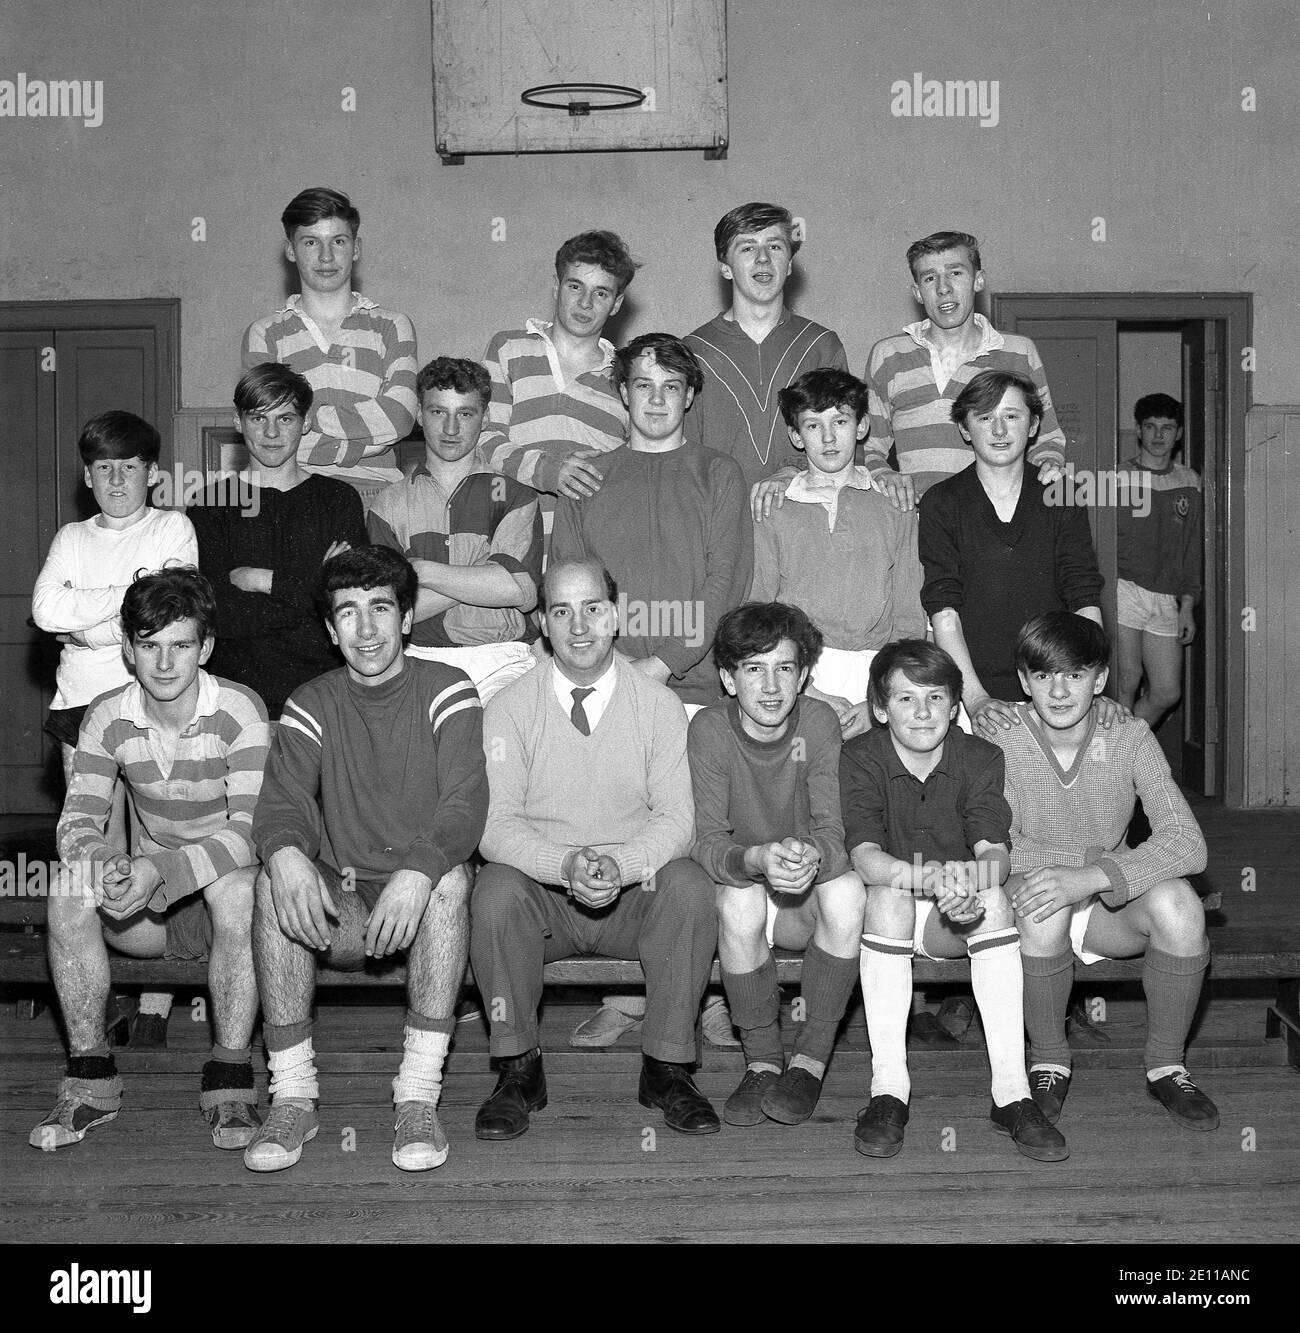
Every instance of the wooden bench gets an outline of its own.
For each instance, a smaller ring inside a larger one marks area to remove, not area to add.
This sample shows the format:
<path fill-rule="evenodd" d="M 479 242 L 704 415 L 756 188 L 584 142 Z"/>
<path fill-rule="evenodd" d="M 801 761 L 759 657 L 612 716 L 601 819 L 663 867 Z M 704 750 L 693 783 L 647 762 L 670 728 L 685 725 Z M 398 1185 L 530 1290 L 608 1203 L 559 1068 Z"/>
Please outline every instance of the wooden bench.
<path fill-rule="evenodd" d="M 1286 1037 L 1288 1063 L 1300 1070 L 1300 929 L 1285 934 L 1254 928 L 1210 926 L 1211 980 L 1270 980 L 1276 982 L 1276 997 L 1266 1010 L 1266 1038 Z M 50 985 L 44 930 L 45 902 L 41 899 L 0 899 L 0 944 L 0 984 L 43 987 Z M 133 958 L 109 952 L 112 983 L 125 986 L 206 988 L 207 961 Z M 639 962 L 593 957 L 562 960 L 544 966 L 544 982 L 552 987 L 640 987 L 645 982 Z M 405 968 L 399 963 L 371 963 L 356 971 L 317 970 L 317 988 L 391 987 L 405 984 Z M 919 985 L 969 983 L 969 962 L 964 959 L 941 963 L 918 958 L 913 963 L 913 980 Z M 1141 980 L 1142 959 L 1104 960 L 1076 972 L 1076 980 L 1091 983 Z M 800 982 L 802 955 L 776 950 L 778 980 L 785 985 Z M 720 967 L 715 960 L 710 980 L 720 982 Z"/>

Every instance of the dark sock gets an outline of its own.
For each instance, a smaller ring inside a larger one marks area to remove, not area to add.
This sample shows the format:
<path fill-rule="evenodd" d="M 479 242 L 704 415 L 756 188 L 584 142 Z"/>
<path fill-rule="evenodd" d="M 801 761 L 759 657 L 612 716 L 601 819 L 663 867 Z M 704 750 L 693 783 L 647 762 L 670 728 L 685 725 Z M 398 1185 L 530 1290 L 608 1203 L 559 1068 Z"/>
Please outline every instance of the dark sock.
<path fill-rule="evenodd" d="M 824 1065 L 828 1062 L 833 1049 L 835 1036 L 859 976 L 859 957 L 841 958 L 825 952 L 814 943 L 810 943 L 805 951 L 802 972 L 801 997 L 804 1004 L 804 1019 L 795 1043 L 794 1055 L 803 1055 Z"/>
<path fill-rule="evenodd" d="M 251 1062 L 247 1060 L 242 1063 L 227 1062 L 223 1060 L 211 1059 L 204 1064 L 202 1069 L 200 1090 L 205 1092 L 229 1089 L 247 1090 L 254 1086 L 253 1072 Z"/>
<path fill-rule="evenodd" d="M 86 1080 L 110 1079 L 116 1077 L 118 1073 L 114 1058 L 104 1047 L 104 1053 L 69 1055 L 67 1062 L 67 1077 Z"/>
<path fill-rule="evenodd" d="M 313 1027 L 312 1020 L 309 1018 L 292 1024 L 276 1025 L 267 1022 L 263 1023 L 263 1034 L 267 1051 L 288 1050 L 312 1037 Z"/>
<path fill-rule="evenodd" d="M 774 958 L 770 954 L 759 968 L 746 973 L 730 973 L 724 970 L 722 977 L 734 1024 L 740 1032 L 743 1052 L 747 1064 L 764 1063 L 781 1070 L 784 1066 L 784 1056 L 779 1025 L 780 994 Z"/>
<path fill-rule="evenodd" d="M 1168 954 L 1154 948 L 1148 948 L 1143 961 L 1142 979 L 1148 1007 L 1148 1032 L 1145 1051 L 1146 1069 L 1183 1064 L 1188 1033 L 1196 1010 L 1210 956 L 1208 951 L 1195 956 L 1180 956 Z"/>
<path fill-rule="evenodd" d="M 1071 1068 L 1071 1056 L 1065 1029 L 1070 992 L 1073 985 L 1073 953 L 1068 949 L 1053 957 L 1039 957 L 1025 954 L 1022 948 L 1021 959 L 1024 977 L 1024 1013 L 1031 1065 L 1049 1063 Z"/>

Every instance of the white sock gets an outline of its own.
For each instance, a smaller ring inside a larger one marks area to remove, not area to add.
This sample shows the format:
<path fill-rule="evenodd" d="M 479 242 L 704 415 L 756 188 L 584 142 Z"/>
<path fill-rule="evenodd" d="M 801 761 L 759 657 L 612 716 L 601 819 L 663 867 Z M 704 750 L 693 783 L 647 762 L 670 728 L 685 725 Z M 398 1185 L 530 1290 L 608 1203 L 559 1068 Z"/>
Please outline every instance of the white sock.
<path fill-rule="evenodd" d="M 976 934 L 968 940 L 972 988 L 981 1018 L 992 1075 L 992 1098 L 999 1107 L 1031 1097 L 1025 1068 L 1023 978 L 1018 931 L 1013 927 Z"/>
<path fill-rule="evenodd" d="M 802 1068 L 820 1080 L 824 1078 L 826 1068 L 826 1064 L 806 1055 L 800 1053 L 794 1055 L 789 1062 L 789 1068 Z"/>
<path fill-rule="evenodd" d="M 168 1018 L 173 1005 L 173 994 L 169 992 L 142 992 L 139 997 L 138 1013 L 156 1015 L 164 1019 Z"/>
<path fill-rule="evenodd" d="M 272 1104 L 289 1099 L 315 1101 L 319 1099 L 319 1090 L 312 1038 L 308 1037 L 294 1046 L 278 1051 L 268 1051 L 268 1064 L 271 1076 L 269 1091 Z"/>
<path fill-rule="evenodd" d="M 438 1104 L 442 1086 L 442 1070 L 450 1042 L 450 1033 L 418 1029 L 406 1026 L 404 1030 L 404 1052 L 397 1076 L 393 1080 L 393 1095 L 395 1104 L 411 1101 L 423 1101 Z"/>
<path fill-rule="evenodd" d="M 1168 1065 L 1148 1070 L 1146 1076 L 1149 1082 L 1154 1082 L 1163 1077 L 1173 1074 L 1188 1074 L 1185 1065 Z"/>
<path fill-rule="evenodd" d="M 871 1096 L 892 1095 L 906 1104 L 911 1096 L 906 1054 L 906 1027 L 911 1005 L 913 943 L 911 939 L 900 939 L 864 934 L 860 956 L 860 972 L 872 1059 Z"/>

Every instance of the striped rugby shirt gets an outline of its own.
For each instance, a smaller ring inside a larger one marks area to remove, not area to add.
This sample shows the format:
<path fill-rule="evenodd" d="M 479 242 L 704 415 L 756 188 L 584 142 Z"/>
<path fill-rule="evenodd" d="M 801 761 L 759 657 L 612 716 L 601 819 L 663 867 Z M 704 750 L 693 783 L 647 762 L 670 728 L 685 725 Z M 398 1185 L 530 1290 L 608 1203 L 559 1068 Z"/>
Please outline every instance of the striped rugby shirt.
<path fill-rule="evenodd" d="M 245 371 L 265 362 L 284 363 L 308 380 L 315 394 L 309 424 L 299 443 L 298 461 L 317 468 L 357 466 L 369 447 L 393 445 L 411 432 L 418 409 L 415 387 L 417 372 L 416 341 L 413 325 L 407 315 L 383 309 L 354 291 L 352 308 L 332 344 L 312 318 L 300 309 L 300 293 L 291 296 L 283 309 L 250 325 L 244 336 L 242 367 Z"/>
<path fill-rule="evenodd" d="M 891 446 L 895 449 L 900 473 L 913 476 L 918 500 L 931 485 L 966 468 L 975 456 L 949 415 L 954 401 L 978 372 L 991 369 L 1014 372 L 1032 380 L 1045 405 L 1037 437 L 1026 456 L 1034 468 L 1046 462 L 1064 463 L 1066 443 L 1055 413 L 1040 356 L 1030 339 L 996 331 L 982 315 L 973 316 L 981 337 L 978 351 L 947 378 L 938 347 L 927 338 L 932 323 L 927 319 L 904 327 L 904 331 L 874 344 L 863 376 L 869 388 L 869 435 L 864 448 L 866 465 L 874 475 L 889 470 L 888 456 Z"/>
<path fill-rule="evenodd" d="M 839 337 L 831 330 L 787 310 L 762 342 L 757 342 L 723 312 L 687 335 L 684 341 L 699 360 L 704 371 L 704 388 L 691 405 L 685 420 L 686 439 L 734 457 L 744 473 L 747 489 L 785 464 L 802 467 L 802 455 L 793 454 L 777 395 L 805 372 L 822 366 L 848 370 L 847 357 Z"/>
<path fill-rule="evenodd" d="M 529 318 L 523 331 L 504 331 L 492 336 L 482 362 L 491 375 L 491 399 L 478 448 L 492 468 L 541 492 L 556 493 L 561 466 L 578 450 L 611 451 L 624 443 L 627 431 L 627 413 L 610 374 L 615 348 L 603 337 L 598 343 L 604 357 L 602 365 L 565 382 L 550 332 L 553 322 Z"/>
<path fill-rule="evenodd" d="M 482 737 L 482 710 L 477 693 L 464 672 L 439 662 L 399 657 L 404 667 L 394 678 L 374 686 L 357 684 L 345 667 L 325 674 L 297 689 L 285 705 L 254 822 L 253 836 L 264 864 L 283 848 L 294 847 L 342 875 L 350 869 L 360 881 L 384 881 L 401 868 L 425 873 L 434 884 L 473 853 L 482 834 L 489 802 Z"/>
<path fill-rule="evenodd" d="M 479 453 L 474 470 L 447 495 L 422 463 L 409 481 L 396 482 L 379 493 L 366 516 L 369 541 L 395 550 L 410 560 L 420 559 L 463 567 L 495 563 L 514 574 L 524 574 L 539 588 L 542 575 L 543 533 L 537 492 L 489 468 Z M 444 648 L 524 641 L 531 642 L 538 636 L 533 618 L 512 607 L 483 607 L 460 603 L 414 624 L 410 641 L 414 646 Z"/>
<path fill-rule="evenodd" d="M 108 861 L 122 853 L 104 838 L 119 774 L 127 784 L 138 816 L 132 854 L 150 858 L 164 880 L 148 903 L 150 910 L 162 911 L 179 900 L 195 894 L 234 869 L 256 864 L 251 828 L 270 746 L 270 729 L 261 699 L 246 687 L 199 670 L 199 696 L 193 718 L 181 732 L 171 760 L 163 751 L 160 735 L 146 714 L 144 689 L 135 681 L 97 699 L 85 716 L 74 758 L 73 775 L 56 832 L 59 854 L 64 863 Z"/>

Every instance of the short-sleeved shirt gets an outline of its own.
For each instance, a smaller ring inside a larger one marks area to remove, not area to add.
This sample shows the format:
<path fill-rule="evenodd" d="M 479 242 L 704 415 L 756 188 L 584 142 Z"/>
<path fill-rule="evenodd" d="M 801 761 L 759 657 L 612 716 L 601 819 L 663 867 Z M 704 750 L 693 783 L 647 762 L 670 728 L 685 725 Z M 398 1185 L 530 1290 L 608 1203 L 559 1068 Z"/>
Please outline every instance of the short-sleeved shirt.
<path fill-rule="evenodd" d="M 513 574 L 523 574 L 541 586 L 543 539 L 537 492 L 489 468 L 480 456 L 474 471 L 447 494 L 422 464 L 409 481 L 396 482 L 379 493 L 367 516 L 367 531 L 373 543 L 394 549 L 406 557 L 464 567 L 498 564 Z M 418 647 L 447 648 L 535 640 L 538 632 L 531 617 L 512 607 L 480 607 L 460 603 L 415 624 L 409 641 Z"/>
<path fill-rule="evenodd" d="M 875 843 L 890 855 L 910 861 L 917 857 L 922 861 L 970 860 L 976 842 L 1010 843 L 1011 810 L 1004 794 L 1004 756 L 995 744 L 952 728 L 947 734 L 939 762 L 923 782 L 910 773 L 901 761 L 887 727 L 877 727 L 846 742 L 840 753 L 840 788 L 847 847 L 851 850 L 864 843 Z"/>

